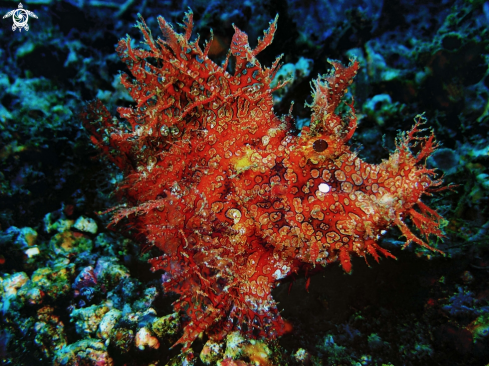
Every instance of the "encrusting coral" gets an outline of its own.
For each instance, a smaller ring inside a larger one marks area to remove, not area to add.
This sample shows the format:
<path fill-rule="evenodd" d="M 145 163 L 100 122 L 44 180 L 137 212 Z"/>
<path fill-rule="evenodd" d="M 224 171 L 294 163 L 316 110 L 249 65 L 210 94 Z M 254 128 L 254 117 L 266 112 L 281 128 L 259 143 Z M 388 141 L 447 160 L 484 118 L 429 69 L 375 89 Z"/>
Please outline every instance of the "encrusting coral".
<path fill-rule="evenodd" d="M 426 244 L 429 235 L 443 236 L 440 226 L 442 217 L 420 200 L 420 196 L 444 189 L 434 172 L 424 166 L 424 161 L 436 148 L 433 134 L 423 138 L 418 135 L 423 118 L 419 117 L 412 130 L 397 137 L 396 151 L 379 165 L 365 163 L 347 145 L 357 126 L 353 104 L 345 101 L 345 95 L 359 67 L 354 60 L 347 68 L 337 61 L 330 61 L 334 70 L 314 81 L 311 126 L 303 128 L 299 137 L 293 133 L 291 114 L 280 118 L 274 114 L 270 84 L 279 67 L 280 56 L 269 69 L 261 66 L 255 56 L 272 42 L 277 22 L 277 17 L 253 50 L 249 47 L 247 35 L 236 28 L 226 60 L 221 67 L 208 58 L 211 41 L 201 50 L 198 39 L 190 41 L 194 16 L 190 12 L 186 14 L 183 34 L 176 33 L 162 17 L 157 18 L 164 38 L 155 41 L 143 18 L 137 25 L 145 39 L 143 48 L 133 49 L 129 37 L 118 42 L 117 53 L 130 69 L 134 79 L 123 73 L 121 81 L 137 104 L 134 108 L 118 108 L 122 121 L 112 117 L 100 101 L 91 102 L 81 115 L 92 141 L 123 171 L 125 178 L 118 191 L 127 203 L 113 209 L 113 224 L 122 220 L 143 245 L 154 245 L 164 253 L 150 260 L 153 271 L 165 270 L 164 289 L 181 295 L 174 305 L 175 310 L 186 315 L 184 334 L 175 344 L 183 343 L 185 350 L 202 331 L 214 340 L 221 340 L 234 329 L 253 336 L 276 337 L 285 332 L 285 325 L 270 292 L 279 281 L 292 273 L 338 261 L 346 272 L 351 272 L 350 255 L 394 257 L 376 243 L 387 228 L 397 226 L 408 241 L 432 250 L 438 250 Z M 415 235 L 404 222 L 409 218 L 426 240 Z M 226 72 L 231 54 L 234 61 L 234 75 Z M 415 145 L 417 154 L 410 152 Z"/>

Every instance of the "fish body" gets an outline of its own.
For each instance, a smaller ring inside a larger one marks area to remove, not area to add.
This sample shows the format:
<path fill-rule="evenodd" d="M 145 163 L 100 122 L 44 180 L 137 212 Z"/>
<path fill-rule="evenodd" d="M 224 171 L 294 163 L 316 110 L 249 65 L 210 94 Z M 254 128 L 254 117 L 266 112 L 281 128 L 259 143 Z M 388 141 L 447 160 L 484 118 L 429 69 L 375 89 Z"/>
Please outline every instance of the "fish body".
<path fill-rule="evenodd" d="M 130 37 L 120 40 L 117 51 L 134 77 L 122 74 L 121 81 L 136 103 L 135 107 L 118 109 L 122 121 L 112 117 L 99 100 L 89 104 L 81 116 L 93 142 L 124 172 L 124 180 L 117 190 L 125 200 L 125 206 L 114 208 L 113 223 L 124 220 L 144 245 L 155 245 L 163 254 L 150 260 L 154 271 L 165 270 L 164 289 L 181 295 L 174 305 L 175 310 L 186 313 L 185 334 L 177 341 L 187 348 L 202 331 L 217 340 L 236 329 L 251 335 L 273 338 L 283 334 L 286 328 L 270 292 L 283 278 L 299 271 L 338 262 L 347 273 L 352 272 L 350 256 L 394 256 L 378 245 L 378 240 L 389 227 L 397 226 L 408 241 L 436 251 L 404 224 L 408 217 L 426 239 L 430 235 L 443 236 L 440 226 L 441 216 L 421 201 L 421 196 L 440 189 L 441 181 L 434 179 L 435 173 L 422 164 L 436 147 L 434 136 L 418 137 L 423 120 L 421 116 L 411 131 L 400 135 L 396 142 L 396 151 L 379 165 L 365 163 L 348 145 L 357 125 L 353 101 L 347 101 L 345 95 L 358 69 L 358 62 L 353 61 L 347 66 L 332 60 L 332 72 L 313 81 L 312 123 L 297 135 L 293 132 L 291 115 L 280 117 L 274 115 L 271 82 L 279 67 L 279 57 L 270 68 L 261 66 L 255 56 L 272 42 L 277 23 L 276 17 L 254 50 L 250 48 L 246 34 L 236 28 L 226 60 L 221 67 L 207 57 L 211 42 L 202 51 L 197 40 L 191 42 L 192 16 L 190 11 L 186 16 L 183 34 L 178 33 L 160 16 L 158 20 L 164 39 L 154 40 L 144 20 L 137 23 L 145 39 L 144 48 L 132 49 Z M 235 62 L 233 76 L 226 71 L 231 54 Z M 416 143 L 417 155 L 410 152 Z"/>

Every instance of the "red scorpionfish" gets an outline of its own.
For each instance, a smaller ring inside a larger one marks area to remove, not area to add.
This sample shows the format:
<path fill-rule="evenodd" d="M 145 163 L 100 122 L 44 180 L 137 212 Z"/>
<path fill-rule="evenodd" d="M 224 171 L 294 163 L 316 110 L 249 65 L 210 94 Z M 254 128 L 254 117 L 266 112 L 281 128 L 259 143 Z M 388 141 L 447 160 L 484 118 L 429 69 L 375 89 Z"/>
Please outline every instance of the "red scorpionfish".
<path fill-rule="evenodd" d="M 238 330 L 251 336 L 274 338 L 284 333 L 285 325 L 270 291 L 282 279 L 301 270 L 338 261 L 346 273 L 351 273 L 350 256 L 395 257 L 376 243 L 381 234 L 391 226 L 397 226 L 406 240 L 432 250 L 438 250 L 426 244 L 429 235 L 443 236 L 440 226 L 442 217 L 422 202 L 421 196 L 441 189 L 441 180 L 422 163 L 436 148 L 434 136 L 418 137 L 421 116 L 411 132 L 401 134 L 396 141 L 396 151 L 378 165 L 365 163 L 347 145 L 357 126 L 353 103 L 347 104 L 344 97 L 358 69 L 358 62 L 354 61 L 347 67 L 336 61 L 330 61 L 334 70 L 314 81 L 311 123 L 298 137 L 292 132 L 290 115 L 280 118 L 273 113 L 271 81 L 279 68 L 280 56 L 270 68 L 261 66 L 255 56 L 272 42 L 277 23 L 276 17 L 253 50 L 249 47 L 247 34 L 236 28 L 225 62 L 221 67 L 208 58 L 211 41 L 202 50 L 197 39 L 190 42 L 194 18 L 189 11 L 184 22 L 184 34 L 179 34 L 160 16 L 158 20 L 164 39 L 154 40 L 143 18 L 137 24 L 144 37 L 144 48 L 132 49 L 130 37 L 120 40 L 116 51 L 134 76 L 132 80 L 124 73 L 120 80 L 137 104 L 132 108 L 119 108 L 118 112 L 124 123 L 112 117 L 100 101 L 91 102 L 81 115 L 92 141 L 124 174 L 125 179 L 118 189 L 127 203 L 114 209 L 113 224 L 125 219 L 143 244 L 157 246 L 163 254 L 150 260 L 153 271 L 165 270 L 164 289 L 181 295 L 174 305 L 175 310 L 185 314 L 184 334 L 178 341 L 186 350 L 200 333 L 205 332 L 211 339 L 219 340 L 232 330 Z M 404 222 L 408 217 L 424 239 L 415 235 Z M 235 61 L 233 76 L 226 71 L 231 54 Z M 410 152 L 415 144 L 417 155 Z"/>

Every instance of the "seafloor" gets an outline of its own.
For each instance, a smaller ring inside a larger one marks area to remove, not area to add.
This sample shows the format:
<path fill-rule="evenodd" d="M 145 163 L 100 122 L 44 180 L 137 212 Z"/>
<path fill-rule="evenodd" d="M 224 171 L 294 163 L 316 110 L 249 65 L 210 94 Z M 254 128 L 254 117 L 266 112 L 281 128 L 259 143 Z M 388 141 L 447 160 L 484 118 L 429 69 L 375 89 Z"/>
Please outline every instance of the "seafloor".
<path fill-rule="evenodd" d="M 29 29 L 12 30 L 12 15 L 0 21 L 0 358 L 5 365 L 431 365 L 489 365 L 489 73 L 489 2 L 480 0 L 306 1 L 283 0 L 207 1 L 32 0 L 21 4 L 38 17 L 29 16 Z M 336 263 L 312 277 L 307 292 L 303 275 L 286 279 L 273 293 L 284 318 L 293 326 L 291 332 L 274 341 L 245 339 L 236 332 L 221 343 L 209 343 L 204 335 L 192 344 L 193 360 L 171 346 L 181 335 L 181 319 L 171 308 L 176 295 L 162 291 L 161 273 L 150 273 L 147 260 L 159 252 L 143 253 L 137 243 L 106 227 L 111 217 L 98 214 L 118 203 L 112 193 L 121 173 L 98 154 L 77 116 L 86 102 L 99 97 L 112 112 L 120 105 L 131 105 L 130 97 L 119 82 L 119 72 L 127 70 L 115 53 L 116 41 L 127 34 L 141 39 L 134 25 L 139 12 L 157 36 L 156 16 L 161 15 L 177 26 L 190 6 L 194 13 L 195 33 L 207 40 L 212 27 L 216 41 L 212 58 L 220 62 L 228 50 L 234 24 L 247 33 L 252 44 L 278 13 L 278 28 L 273 44 L 257 57 L 263 65 L 270 65 L 278 54 L 284 53 L 282 78 L 293 77 L 293 82 L 275 95 L 275 113 L 287 114 L 291 101 L 295 101 L 294 117 L 300 124 L 311 114 L 303 102 L 310 101 L 310 80 L 330 69 L 327 59 L 338 59 L 345 63 L 354 56 L 362 66 L 352 89 L 360 125 L 351 145 L 366 162 L 379 163 L 393 149 L 397 130 L 408 130 L 417 114 L 424 113 L 441 146 L 427 163 L 444 174 L 445 184 L 454 183 L 457 187 L 426 199 L 444 218 L 445 238 L 437 244 L 445 256 L 410 247 L 401 252 L 400 233 L 392 228 L 381 243 L 399 259 L 384 259 L 368 267 L 363 259 L 353 259 L 353 273 L 347 276 Z M 0 1 L 1 15 L 19 7 L 16 1 Z"/>

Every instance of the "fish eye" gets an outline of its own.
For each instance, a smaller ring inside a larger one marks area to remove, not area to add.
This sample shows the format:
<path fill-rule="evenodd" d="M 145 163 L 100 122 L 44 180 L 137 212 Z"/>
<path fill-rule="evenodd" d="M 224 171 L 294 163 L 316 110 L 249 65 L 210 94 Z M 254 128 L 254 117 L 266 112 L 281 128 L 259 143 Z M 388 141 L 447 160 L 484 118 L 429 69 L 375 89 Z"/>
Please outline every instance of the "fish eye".
<path fill-rule="evenodd" d="M 322 152 L 328 148 L 328 144 L 325 140 L 321 139 L 317 139 L 313 144 L 313 149 L 317 152 Z"/>

